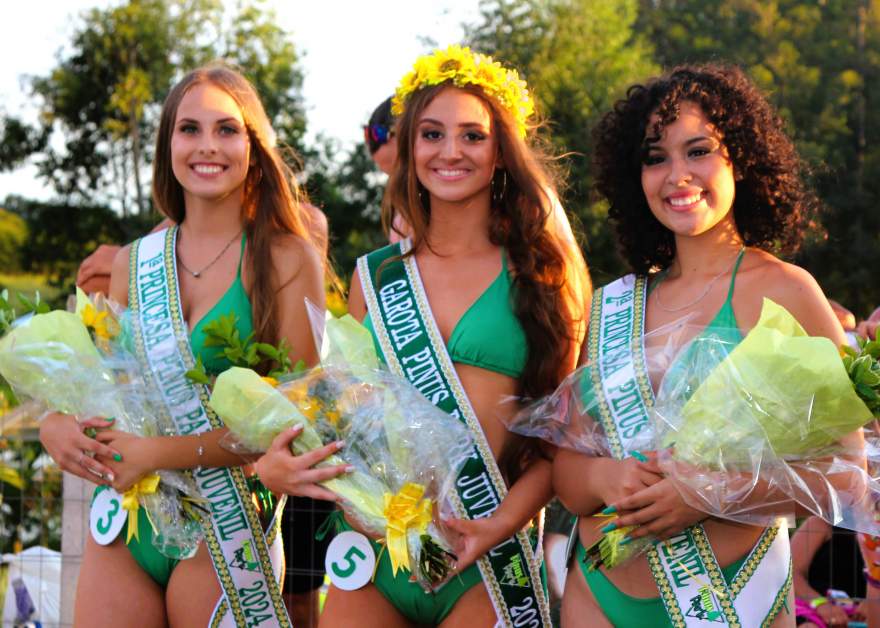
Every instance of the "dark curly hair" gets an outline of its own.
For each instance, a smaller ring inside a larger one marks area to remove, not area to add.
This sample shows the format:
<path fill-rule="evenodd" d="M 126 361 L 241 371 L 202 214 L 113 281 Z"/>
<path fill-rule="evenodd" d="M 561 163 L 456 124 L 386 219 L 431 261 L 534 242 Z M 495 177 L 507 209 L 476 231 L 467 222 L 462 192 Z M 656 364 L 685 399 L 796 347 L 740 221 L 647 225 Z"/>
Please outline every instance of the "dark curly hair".
<path fill-rule="evenodd" d="M 609 217 L 615 229 L 620 252 L 633 271 L 643 273 L 668 267 L 675 255 L 674 236 L 651 213 L 641 186 L 641 173 L 648 137 L 660 136 L 663 128 L 677 119 L 681 102 L 695 102 L 719 132 L 733 165 L 735 176 L 734 220 L 745 244 L 782 255 L 791 255 L 798 249 L 811 216 L 819 203 L 801 179 L 806 170 L 790 138 L 785 134 L 782 120 L 752 81 L 737 67 L 718 64 L 680 66 L 661 76 L 628 88 L 625 99 L 619 100 L 594 129 L 596 190 L 609 201 Z M 656 112 L 658 121 L 649 128 L 649 120 Z"/>

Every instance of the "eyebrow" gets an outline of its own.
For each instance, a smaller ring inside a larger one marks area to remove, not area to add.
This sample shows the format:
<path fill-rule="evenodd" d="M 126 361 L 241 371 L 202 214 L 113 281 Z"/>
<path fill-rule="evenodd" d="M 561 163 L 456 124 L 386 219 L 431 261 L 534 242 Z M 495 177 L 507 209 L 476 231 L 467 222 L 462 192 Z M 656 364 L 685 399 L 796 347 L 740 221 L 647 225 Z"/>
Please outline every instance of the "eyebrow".
<path fill-rule="evenodd" d="M 477 122 L 466 122 L 458 125 L 459 127 L 464 128 L 470 128 L 468 127 L 476 128 L 485 129 L 487 125 Z M 439 126 L 445 126 L 445 124 L 439 120 L 428 118 L 422 118 L 419 122 L 419 124 L 433 124 Z"/>
<path fill-rule="evenodd" d="M 242 124 L 242 122 L 237 119 L 233 117 L 227 117 L 215 121 L 214 124 L 221 124 L 231 122 L 238 124 Z M 201 122 L 195 119 L 189 118 L 182 118 L 178 120 L 178 124 L 183 123 L 193 123 L 198 124 Z"/>
<path fill-rule="evenodd" d="M 720 141 L 710 136 L 700 135 L 701 136 L 696 136 L 689 139 L 684 142 L 684 146 L 688 146 L 703 141 L 715 141 L 720 143 Z M 662 148 L 657 145 L 661 138 L 656 136 L 650 138 L 646 138 L 645 143 L 647 149 L 653 149 L 661 150 Z"/>

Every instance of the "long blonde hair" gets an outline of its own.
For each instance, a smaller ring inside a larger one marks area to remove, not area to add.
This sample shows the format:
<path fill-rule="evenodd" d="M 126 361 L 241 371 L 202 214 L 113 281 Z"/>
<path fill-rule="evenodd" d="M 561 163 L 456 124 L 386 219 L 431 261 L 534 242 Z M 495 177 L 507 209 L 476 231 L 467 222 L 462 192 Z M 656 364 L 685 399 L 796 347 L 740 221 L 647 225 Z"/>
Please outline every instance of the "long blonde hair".
<path fill-rule="evenodd" d="M 314 245 L 313 238 L 306 227 L 307 217 L 303 206 L 307 199 L 296 183 L 293 173 L 276 147 L 276 137 L 255 88 L 241 73 L 221 62 L 214 62 L 189 72 L 173 87 L 164 103 L 157 138 L 152 187 L 154 201 L 159 210 L 179 225 L 184 219 L 186 212 L 183 189 L 174 175 L 171 165 L 171 141 L 179 105 L 186 93 L 195 85 L 209 83 L 229 94 L 240 108 L 251 145 L 253 164 L 246 175 L 242 208 L 242 218 L 249 247 L 246 259 L 249 294 L 252 303 L 255 337 L 264 342 L 277 343 L 279 319 L 276 296 L 281 287 L 271 254 L 273 242 L 282 234 L 294 234 Z"/>

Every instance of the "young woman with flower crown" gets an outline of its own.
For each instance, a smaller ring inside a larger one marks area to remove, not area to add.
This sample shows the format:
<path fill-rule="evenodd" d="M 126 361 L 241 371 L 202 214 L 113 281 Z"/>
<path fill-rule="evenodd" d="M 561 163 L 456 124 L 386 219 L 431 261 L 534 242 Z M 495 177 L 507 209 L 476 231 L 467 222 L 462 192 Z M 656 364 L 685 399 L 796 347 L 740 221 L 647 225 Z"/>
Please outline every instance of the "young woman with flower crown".
<path fill-rule="evenodd" d="M 500 418 L 516 410 L 499 402 L 512 395 L 542 395 L 553 389 L 575 363 L 583 332 L 583 307 L 588 287 L 586 268 L 563 217 L 555 216 L 552 181 L 527 139 L 527 121 L 533 110 L 532 100 L 517 73 L 465 48 L 454 46 L 419 59 L 396 92 L 398 161 L 382 202 L 385 219 L 397 212 L 410 226 L 413 237 L 360 258 L 352 283 L 349 303 L 352 314 L 364 319 L 386 363 L 457 420 L 466 421 L 479 444 L 457 481 L 456 515 L 447 525 L 461 535 L 456 575 L 433 593 L 425 593 L 402 572 L 393 577 L 387 554 L 374 544 L 379 563 L 372 583 L 351 592 L 331 586 L 320 622 L 325 626 L 496 625 L 550 626 L 548 610 L 533 541 L 523 530 L 551 497 L 550 463 L 532 442 L 524 442 L 508 433 Z"/>
<path fill-rule="evenodd" d="M 791 253 L 798 247 L 815 200 L 800 180 L 801 163 L 780 119 L 750 80 L 738 68 L 710 65 L 681 67 L 628 90 L 595 129 L 597 187 L 610 204 L 609 214 L 624 257 L 638 276 L 626 276 L 595 293 L 586 361 L 592 365 L 583 384 L 584 397 L 601 401 L 606 435 L 620 444 L 621 458 L 590 457 L 561 449 L 554 460 L 554 486 L 562 502 L 581 517 L 576 561 L 568 573 L 562 612 L 563 626 L 602 626 L 697 626 L 709 622 L 747 626 L 794 626 L 790 557 L 786 528 L 764 528 L 711 517 L 687 504 L 670 478 L 665 478 L 654 453 L 631 452 L 632 416 L 618 417 L 620 404 L 610 403 L 601 370 L 605 333 L 617 321 L 630 321 L 620 334 L 642 337 L 646 353 L 669 340 L 668 326 L 689 314 L 689 325 L 703 328 L 699 335 L 737 344 L 758 319 L 765 296 L 792 312 L 809 334 L 828 337 L 838 346 L 845 343 L 844 333 L 815 280 L 804 270 L 775 258 L 774 253 Z M 604 531 L 637 525 L 628 538 L 654 537 L 668 542 L 612 569 L 588 569 L 585 552 Z M 680 376 L 682 355 L 664 368 L 651 365 L 636 348 L 615 352 L 614 375 L 620 390 L 638 381 L 650 381 L 655 390 Z M 588 517 L 599 513 L 620 515 L 613 523 Z M 653 399 L 649 390 L 642 393 L 643 408 L 649 408 Z M 858 450 L 859 434 L 850 437 Z"/>
<path fill-rule="evenodd" d="M 252 625 L 289 625 L 273 571 L 279 566 L 270 560 L 278 527 L 263 534 L 241 469 L 242 458 L 218 445 L 226 430 L 203 405 L 205 396 L 182 376 L 197 355 L 211 375 L 231 366 L 217 348 L 206 345 L 205 323 L 234 312 L 238 332 L 243 339 L 252 331 L 261 342 L 275 343 L 284 338 L 292 348 L 290 358 L 313 363 L 317 359 L 303 297 L 323 304 L 323 260 L 304 226 L 302 201 L 290 171 L 275 148 L 274 133 L 253 86 L 235 70 L 217 63 L 188 73 L 170 92 L 162 110 L 154 165 L 153 190 L 156 205 L 175 225 L 145 237 L 121 250 L 113 264 L 110 297 L 129 308 L 135 324 L 135 344 L 162 390 L 193 391 L 164 400 L 182 435 L 144 438 L 113 430 L 99 431 L 96 441 L 86 437 L 72 416 L 55 415 L 42 422 L 41 438 L 48 451 L 65 469 L 123 492 L 159 469 L 191 469 L 214 517 L 206 518 L 205 538 L 192 558 L 177 561 L 157 551 L 152 527 L 141 509 L 136 511 L 138 535 L 125 542 L 126 526 L 115 538 L 88 539 L 79 578 L 75 615 L 77 626 L 126 626 L 207 625 L 212 616 L 224 617 L 222 625 L 244 625 L 247 600 L 240 592 L 246 588 L 260 597 L 261 612 L 248 615 Z M 313 471 L 310 467 L 337 449 L 331 446 L 301 457 L 267 455 L 258 468 L 267 481 L 287 493 L 334 500 L 333 494 L 314 483 L 344 472 L 341 467 Z M 297 432 L 281 434 L 272 451 L 284 449 Z M 236 553 L 253 556 L 244 571 Z M 101 520 L 111 521 L 118 511 L 107 511 Z"/>

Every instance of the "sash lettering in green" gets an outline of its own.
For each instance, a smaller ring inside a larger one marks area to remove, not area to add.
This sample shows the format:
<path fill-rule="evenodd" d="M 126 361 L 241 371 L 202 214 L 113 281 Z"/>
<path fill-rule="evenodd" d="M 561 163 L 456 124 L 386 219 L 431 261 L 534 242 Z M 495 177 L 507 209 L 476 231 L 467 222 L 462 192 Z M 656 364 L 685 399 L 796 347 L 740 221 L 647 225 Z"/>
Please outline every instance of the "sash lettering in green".
<path fill-rule="evenodd" d="M 394 259 L 409 249 L 407 240 L 359 259 L 358 269 L 374 328 L 387 364 L 392 371 L 404 377 L 436 406 L 469 426 L 476 442 L 474 453 L 467 461 L 456 482 L 457 496 L 455 507 L 459 515 L 474 519 L 488 517 L 497 509 L 506 493 L 506 487 L 478 420 L 457 376 L 427 302 L 414 258 Z M 478 564 L 501 625 L 533 628 L 550 627 L 549 605 L 540 575 L 540 559 L 535 555 L 526 533 L 521 532 L 492 549 Z M 381 266 L 381 282 L 376 278 Z"/>

